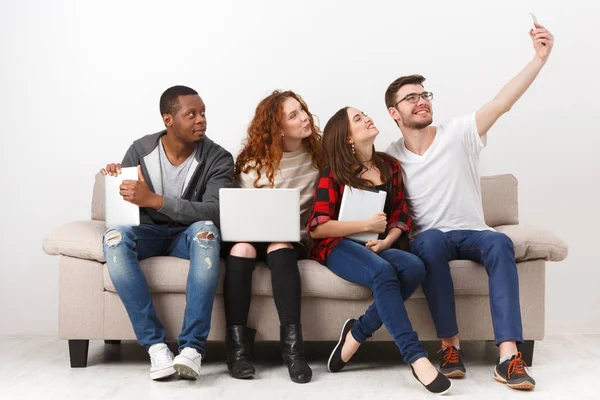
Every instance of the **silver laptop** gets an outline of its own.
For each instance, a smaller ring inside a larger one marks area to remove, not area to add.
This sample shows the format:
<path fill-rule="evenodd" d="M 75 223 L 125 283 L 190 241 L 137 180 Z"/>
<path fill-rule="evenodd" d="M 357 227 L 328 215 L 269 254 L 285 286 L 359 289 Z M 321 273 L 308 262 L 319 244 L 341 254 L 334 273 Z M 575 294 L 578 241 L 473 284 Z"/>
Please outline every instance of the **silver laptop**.
<path fill-rule="evenodd" d="M 300 189 L 256 189 L 222 188 L 219 193 L 220 199 L 220 228 L 223 241 L 234 242 L 300 242 Z"/>
<path fill-rule="evenodd" d="M 338 220 L 341 221 L 353 221 L 366 220 L 374 214 L 384 210 L 387 192 L 383 191 L 377 191 L 363 190 L 346 186 L 342 198 Z M 378 233 L 366 232 L 364 233 L 359 233 L 347 236 L 347 238 L 363 243 L 378 239 Z"/>
<path fill-rule="evenodd" d="M 139 207 L 123 199 L 120 193 L 120 186 L 124 180 L 138 180 L 138 176 L 137 167 L 130 167 L 126 168 L 122 168 L 121 173 L 117 177 L 106 175 L 104 179 L 105 209 L 105 226 L 108 228 L 120 225 L 138 226 L 140 222 Z"/>

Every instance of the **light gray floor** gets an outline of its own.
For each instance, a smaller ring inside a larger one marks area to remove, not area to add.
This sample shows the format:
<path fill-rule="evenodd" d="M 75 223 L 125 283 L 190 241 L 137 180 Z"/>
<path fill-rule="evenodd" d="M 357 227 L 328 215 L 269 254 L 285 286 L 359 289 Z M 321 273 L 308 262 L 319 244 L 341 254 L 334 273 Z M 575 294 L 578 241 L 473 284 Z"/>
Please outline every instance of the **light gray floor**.
<path fill-rule="evenodd" d="M 120 345 L 107 345 L 99 341 L 91 341 L 87 368 L 70 369 L 67 342 L 49 338 L 2 337 L 0 341 L 0 399 L 220 399 L 259 400 L 300 399 L 407 399 L 432 398 L 412 376 L 407 366 L 401 363 L 399 355 L 394 345 L 387 343 L 366 343 L 344 371 L 336 374 L 328 373 L 325 364 L 333 343 L 310 343 L 307 350 L 314 373 L 313 382 L 303 385 L 290 382 L 286 369 L 280 364 L 277 343 L 258 343 L 255 365 L 258 373 L 256 379 L 244 381 L 230 378 L 224 364 L 224 346 L 219 343 L 211 344 L 198 381 L 171 380 L 160 382 L 151 381 L 148 374 L 149 364 L 147 354 L 134 342 L 125 342 Z M 492 372 L 497 354 L 493 343 L 477 342 L 464 342 L 462 346 L 468 370 L 467 378 L 455 381 L 449 397 L 492 400 L 511 398 L 543 399 L 558 398 L 571 400 L 588 399 L 600 399 L 599 361 L 600 357 L 600 336 L 580 335 L 576 336 L 554 336 L 536 343 L 534 364 L 530 371 L 539 386 L 532 392 L 516 392 L 494 381 Z M 437 344 L 426 343 L 432 359 L 436 359 Z"/>

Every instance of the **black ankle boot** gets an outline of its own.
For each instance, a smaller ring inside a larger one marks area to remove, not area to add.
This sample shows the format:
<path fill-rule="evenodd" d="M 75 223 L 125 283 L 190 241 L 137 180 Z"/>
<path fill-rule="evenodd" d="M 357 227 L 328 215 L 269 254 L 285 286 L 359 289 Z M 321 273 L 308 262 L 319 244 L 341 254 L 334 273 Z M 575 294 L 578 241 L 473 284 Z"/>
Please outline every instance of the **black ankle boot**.
<path fill-rule="evenodd" d="M 255 370 L 251 362 L 251 358 L 256 330 L 247 327 L 242 325 L 232 325 L 226 327 L 226 352 L 227 366 L 231 376 L 238 379 L 250 378 L 254 376 Z"/>
<path fill-rule="evenodd" d="M 293 382 L 300 383 L 306 383 L 310 381 L 312 377 L 312 371 L 306 361 L 304 351 L 304 344 L 302 336 L 301 324 L 291 324 L 289 325 L 280 326 L 280 342 L 282 350 L 282 355 L 284 363 L 288 368 L 290 377 Z"/>

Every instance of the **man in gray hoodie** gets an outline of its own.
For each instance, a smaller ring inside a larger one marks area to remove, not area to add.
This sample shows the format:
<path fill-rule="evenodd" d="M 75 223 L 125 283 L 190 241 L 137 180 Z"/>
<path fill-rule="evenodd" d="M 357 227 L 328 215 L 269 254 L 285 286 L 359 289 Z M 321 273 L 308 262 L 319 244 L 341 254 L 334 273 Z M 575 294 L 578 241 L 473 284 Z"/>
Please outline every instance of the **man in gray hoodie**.
<path fill-rule="evenodd" d="M 148 351 L 151 361 L 150 375 L 152 379 L 166 378 L 176 373 L 181 377 L 194 379 L 198 377 L 206 340 L 209 333 L 213 303 L 219 276 L 220 259 L 219 206 L 219 188 L 233 186 L 233 159 L 230 153 L 204 135 L 206 130 L 205 104 L 195 90 L 184 86 L 174 86 L 163 92 L 160 101 L 160 110 L 166 130 L 140 138 L 131 145 L 120 164 L 108 164 L 102 173 L 117 176 L 123 167 L 138 167 L 138 180 L 125 180 L 119 189 L 124 199 L 140 207 L 140 226 L 119 226 L 108 229 L 104 236 L 103 245 L 110 277 L 128 313 L 138 341 Z M 138 261 L 155 256 L 171 256 L 191 260 L 186 289 L 186 306 L 182 330 L 178 338 L 179 355 L 175 358 L 165 343 L 166 336 L 152 303 L 150 290 Z"/>

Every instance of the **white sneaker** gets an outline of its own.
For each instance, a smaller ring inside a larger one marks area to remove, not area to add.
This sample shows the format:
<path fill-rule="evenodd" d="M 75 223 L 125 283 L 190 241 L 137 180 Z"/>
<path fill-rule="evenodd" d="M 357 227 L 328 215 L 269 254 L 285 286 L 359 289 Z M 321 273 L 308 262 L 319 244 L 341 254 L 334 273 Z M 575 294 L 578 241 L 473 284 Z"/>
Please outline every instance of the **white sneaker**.
<path fill-rule="evenodd" d="M 176 372 L 173 366 L 174 355 L 173 354 L 165 343 L 159 343 L 151 346 L 148 351 L 151 362 L 150 377 L 154 380 L 165 378 L 174 375 Z"/>
<path fill-rule="evenodd" d="M 180 353 L 174 360 L 173 365 L 174 368 L 177 372 L 180 378 L 189 379 L 197 379 L 200 370 L 202 357 L 200 353 L 198 353 L 196 349 L 189 347 L 185 347 Z"/>

